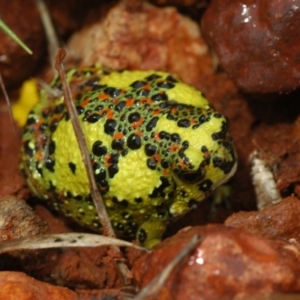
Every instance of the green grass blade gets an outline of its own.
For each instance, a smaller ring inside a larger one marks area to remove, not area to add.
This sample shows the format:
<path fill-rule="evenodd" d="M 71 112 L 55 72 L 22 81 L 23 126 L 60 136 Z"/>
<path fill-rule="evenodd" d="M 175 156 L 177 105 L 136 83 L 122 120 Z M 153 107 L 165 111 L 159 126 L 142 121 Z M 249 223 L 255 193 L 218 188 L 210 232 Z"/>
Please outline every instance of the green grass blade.
<path fill-rule="evenodd" d="M 22 41 L 7 25 L 0 19 L 0 28 L 13 39 L 29 54 L 31 54 L 33 53 L 30 48 L 26 46 Z"/>

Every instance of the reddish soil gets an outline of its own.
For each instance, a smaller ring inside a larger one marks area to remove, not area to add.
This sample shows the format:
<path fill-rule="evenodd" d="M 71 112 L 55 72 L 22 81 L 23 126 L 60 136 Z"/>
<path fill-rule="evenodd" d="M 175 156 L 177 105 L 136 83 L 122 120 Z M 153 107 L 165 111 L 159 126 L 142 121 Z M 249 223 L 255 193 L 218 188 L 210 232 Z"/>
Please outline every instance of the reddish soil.
<path fill-rule="evenodd" d="M 216 109 L 225 114 L 230 121 L 230 132 L 237 146 L 239 168 L 231 181 L 230 207 L 220 206 L 214 215 L 209 217 L 211 199 L 206 200 L 185 216 L 169 226 L 166 236 L 170 236 L 186 226 L 193 226 L 211 223 L 222 223 L 234 212 L 256 210 L 256 201 L 250 173 L 249 155 L 255 149 L 262 151 L 265 158 L 275 171 L 274 175 L 279 189 L 283 196 L 295 195 L 294 202 L 288 202 L 288 209 L 282 207 L 271 209 L 259 215 L 261 219 L 274 217 L 274 223 L 266 224 L 257 224 L 258 217 L 245 213 L 237 223 L 240 225 L 233 225 L 234 220 L 227 221 L 228 225 L 240 228 L 229 231 L 230 236 L 235 236 L 251 241 L 251 236 L 243 235 L 245 228 L 256 234 L 253 239 L 265 247 L 276 257 L 280 257 L 280 264 L 290 263 L 278 254 L 287 242 L 284 237 L 297 239 L 299 225 L 294 220 L 286 225 L 288 233 L 285 235 L 280 231 L 271 237 L 266 234 L 277 220 L 286 219 L 282 215 L 294 210 L 298 209 L 298 197 L 300 197 L 299 128 L 298 116 L 300 111 L 299 90 L 289 94 L 242 94 L 230 78 L 222 71 L 212 68 L 216 64 L 208 52 L 198 57 L 193 51 L 188 66 L 180 62 L 186 60 L 188 53 L 182 50 L 179 55 L 172 57 L 174 65 L 165 64 L 162 68 L 155 62 L 155 67 L 175 72 L 182 78 L 187 78 L 190 83 L 201 89 Z M 26 260 L 23 255 L 18 264 L 5 264 L 5 270 L 15 270 L 27 273 L 42 281 L 76 290 L 78 299 L 89 299 L 93 297 L 105 298 L 108 294 L 118 296 L 123 282 L 117 271 L 115 262 L 111 260 L 108 248 L 88 249 L 60 249 L 42 253 L 42 260 L 39 254 L 35 254 L 39 259 Z M 51 232 L 85 231 L 61 217 L 53 214 L 30 197 L 23 178 L 18 169 L 20 141 L 20 128 L 15 134 L 4 100 L 0 98 L 0 198 L 9 195 L 27 200 L 41 218 L 48 223 Z M 78 10 L 83 6 L 78 4 L 79 9 L 74 8 L 65 15 L 65 8 L 56 8 L 55 16 L 66 16 L 63 25 L 57 24 L 59 30 L 66 35 L 78 28 L 74 23 L 74 18 L 78 18 Z M 33 68 L 14 79 L 14 74 L 18 68 L 14 65 L 10 73 L 6 73 L 6 79 L 11 87 L 10 93 L 12 100 L 16 99 L 18 92 L 18 82 L 29 76 L 38 76 L 36 69 L 43 69 L 45 65 Z M 187 44 L 196 42 L 182 37 L 170 40 L 158 50 L 160 56 L 165 50 L 168 54 L 172 49 L 181 48 L 183 43 Z M 272 288 L 265 293 L 280 292 L 300 292 L 298 283 L 291 280 L 281 289 L 273 288 L 275 283 L 267 282 Z M 142 253 L 127 249 L 125 253 L 130 268 Z M 62 290 L 63 297 L 56 299 L 77 299 L 73 292 Z M 171 20 L 178 25 L 178 15 L 174 10 L 167 14 L 172 16 Z M 16 54 L 13 47 L 11 56 L 14 63 L 20 63 L 14 58 Z M 87 10 L 85 16 L 95 17 L 95 13 Z M 222 226 L 220 231 L 226 237 L 226 227 Z M 101 16 L 105 16 L 106 9 L 100 7 Z M 41 295 L 31 299 L 49 299 Z M 198 1 L 184 1 L 190 6 Z M 197 15 L 199 25 L 202 8 Z M 196 37 L 200 44 L 204 43 L 201 37 Z M 298 269 L 291 267 L 299 278 Z M 190 25 L 179 25 L 180 30 Z M 206 234 L 206 229 L 200 229 L 200 233 Z M 213 234 L 219 227 L 212 227 Z M 135 264 L 135 275 L 139 272 Z M 169 299 L 167 295 L 158 299 Z M 134 12 L 138 14 L 138 4 Z M 25 296 L 17 299 L 30 299 Z M 157 15 L 159 9 L 153 8 Z M 9 56 L 10 47 L 5 54 Z M 14 23 L 8 24 L 14 29 Z M 165 251 L 162 257 L 168 257 Z M 174 30 L 171 25 L 167 30 Z M 143 37 L 143 44 L 148 40 Z M 266 240 L 277 240 L 272 243 Z M 163 4 L 167 1 L 157 1 Z M 39 36 L 38 40 L 45 39 Z M 289 254 L 293 260 L 294 255 Z M 154 41 L 149 39 L 149 44 Z M 149 48 L 154 48 L 152 43 Z M 32 264 L 28 269 L 28 263 Z M 53 293 L 59 293 L 56 289 Z"/>

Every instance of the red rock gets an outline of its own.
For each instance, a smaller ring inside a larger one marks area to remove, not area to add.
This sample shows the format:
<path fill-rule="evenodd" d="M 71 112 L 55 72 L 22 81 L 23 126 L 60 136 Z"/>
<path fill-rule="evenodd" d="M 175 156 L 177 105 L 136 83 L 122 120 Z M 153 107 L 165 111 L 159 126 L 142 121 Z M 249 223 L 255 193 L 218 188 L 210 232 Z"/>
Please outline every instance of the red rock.
<path fill-rule="evenodd" d="M 47 224 L 39 218 L 29 206 L 22 200 L 12 196 L 7 196 L 0 199 L 0 242 L 4 243 L 10 240 L 26 237 L 30 238 L 44 233 L 48 233 L 49 231 Z M 12 251 L 2 254 L 0 258 L 1 260 L 1 270 L 17 270 L 25 271 L 29 273 L 38 271 L 45 265 L 45 258 L 49 250 L 22 250 L 18 251 Z"/>
<path fill-rule="evenodd" d="M 0 110 L 2 110 L 0 121 L 0 141 L 1 139 L 0 148 L 0 198 L 1 198 L 7 195 L 18 195 L 18 193 L 21 197 L 25 194 L 23 187 L 25 184 L 25 179 L 21 174 L 19 170 L 19 162 L 20 158 L 19 156 L 21 143 L 19 133 L 19 131 L 15 132 L 11 119 L 10 119 L 6 104 L 0 104 Z"/>
<path fill-rule="evenodd" d="M 300 209 L 300 202 L 298 198 L 290 196 L 278 204 L 267 207 L 261 211 L 241 212 L 236 213 L 227 218 L 225 222 L 225 225 L 241 229 L 251 233 L 254 233 L 262 236 L 268 239 L 280 239 L 288 241 L 289 239 L 293 238 L 300 242 L 300 225 L 299 221 Z"/>
<path fill-rule="evenodd" d="M 151 1 L 159 5 L 163 5 L 186 6 L 191 6 L 197 4 L 199 4 L 200 5 L 202 1 L 196 0 L 153 0 Z"/>
<path fill-rule="evenodd" d="M 11 1 L 9 0 L 0 0 L 1 14 L 1 18 L 19 37 L 33 52 L 33 55 L 30 55 L 23 50 L 14 40 L 1 30 L 0 31 L 0 38 L 1 42 L 0 47 L 0 67 L 4 82 L 7 88 L 19 84 L 31 75 L 37 70 L 41 57 L 46 54 L 46 44 L 40 19 L 36 6 L 35 1 L 32 0 L 26 1 L 26 6 L 22 0 Z"/>
<path fill-rule="evenodd" d="M 27 53 L 10 37 L 0 29 L 0 63 L 1 73 L 4 79 L 5 84 L 8 89 L 19 85 L 24 80 L 33 75 L 39 70 L 41 66 L 47 59 L 47 43 L 43 26 L 41 22 L 41 18 L 36 6 L 36 1 L 32 0 L 27 0 L 25 6 L 24 1 L 20 0 L 11 1 L 9 0 L 0 0 L 1 14 L 1 18 L 33 52 L 32 56 Z M 52 18 L 56 28 L 59 33 L 60 37 L 68 35 L 82 26 L 87 14 L 103 4 L 96 0 L 90 0 L 87 6 L 84 1 L 68 0 L 64 1 L 48 0 L 46 4 L 49 9 Z"/>
<path fill-rule="evenodd" d="M 67 249 L 62 253 L 56 256 L 55 265 L 49 264 L 50 268 L 44 270 L 45 280 L 51 273 L 51 282 L 57 284 L 69 287 L 73 289 L 101 289 L 118 287 L 122 285 L 122 280 L 115 263 L 113 260 L 107 261 L 107 248 L 99 247 L 100 248 Z"/>
<path fill-rule="evenodd" d="M 87 6 L 85 1 L 71 0 L 66 0 L 62 1 L 58 0 L 45 0 L 45 3 L 50 12 L 54 25 L 58 32 L 59 37 L 65 37 L 69 35 L 73 32 L 79 29 L 84 24 L 86 20 L 86 16 L 91 12 L 95 11 L 99 6 L 104 7 L 111 4 L 110 2 L 94 0 L 90 0 Z"/>
<path fill-rule="evenodd" d="M 198 25 L 190 19 L 178 13 L 176 9 L 172 7 L 158 8 L 144 1 L 121 1 L 108 12 L 104 18 L 76 33 L 71 37 L 68 46 L 69 53 L 73 60 L 80 65 L 88 65 L 99 63 L 115 70 L 133 69 L 166 71 L 179 76 L 185 82 L 199 87 L 199 83 L 209 74 L 213 72 L 212 64 L 207 46 L 203 40 Z"/>
<path fill-rule="evenodd" d="M 216 52 L 222 67 L 228 74 L 231 79 L 242 89 L 247 92 L 254 93 L 262 93 L 279 92 L 293 90 L 300 86 L 299 37 L 300 39 L 300 5 L 299 1 L 289 0 L 284 1 L 278 0 L 267 1 L 249 0 L 245 1 L 237 0 L 212 0 L 203 17 L 202 22 L 203 33 Z"/>
<path fill-rule="evenodd" d="M 78 299 L 77 295 L 72 291 L 65 288 L 55 286 L 45 283 L 39 281 L 22 273 L 18 272 L 0 272 L 0 299 L 11 300 L 41 300 L 39 299 L 48 300 L 74 300 Z"/>
<path fill-rule="evenodd" d="M 300 268 L 300 250 L 297 243 L 265 240 L 259 236 L 221 225 L 210 225 L 206 226 L 186 228 L 171 238 L 167 239 L 155 247 L 152 252 L 146 254 L 137 260 L 133 268 L 133 274 L 142 287 L 146 286 L 156 275 L 160 273 L 188 242 L 196 234 L 203 239 L 198 246 L 171 274 L 167 279 L 162 289 L 155 295 L 155 299 L 186 299 L 187 295 L 191 299 L 257 299 L 261 296 L 270 295 L 274 293 L 300 293 L 300 280 L 299 276 Z"/>
<path fill-rule="evenodd" d="M 12 196 L 6 196 L 0 200 L 0 241 L 2 242 L 23 237 L 32 237 L 44 233 L 48 233 L 48 227 L 46 223 L 42 221 L 24 201 L 16 198 Z"/>

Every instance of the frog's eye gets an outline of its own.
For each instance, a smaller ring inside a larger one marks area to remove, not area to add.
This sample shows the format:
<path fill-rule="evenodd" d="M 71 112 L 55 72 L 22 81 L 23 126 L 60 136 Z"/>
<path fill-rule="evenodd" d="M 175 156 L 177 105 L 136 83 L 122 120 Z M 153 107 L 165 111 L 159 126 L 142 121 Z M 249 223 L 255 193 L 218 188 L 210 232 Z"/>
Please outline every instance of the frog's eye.
<path fill-rule="evenodd" d="M 193 172 L 181 172 L 177 174 L 178 177 L 182 182 L 190 184 L 198 183 L 200 181 L 204 178 L 204 171 L 202 172 L 198 170 L 199 171 Z"/>

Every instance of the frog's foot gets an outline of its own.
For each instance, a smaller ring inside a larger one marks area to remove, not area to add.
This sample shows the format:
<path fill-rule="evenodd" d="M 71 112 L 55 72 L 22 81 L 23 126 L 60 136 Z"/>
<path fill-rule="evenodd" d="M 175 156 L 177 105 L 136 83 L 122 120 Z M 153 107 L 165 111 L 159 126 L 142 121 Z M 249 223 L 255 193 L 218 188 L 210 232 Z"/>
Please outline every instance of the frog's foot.
<path fill-rule="evenodd" d="M 167 223 L 166 221 L 156 220 L 148 220 L 142 224 L 138 230 L 136 234 L 136 237 L 137 241 L 147 248 L 151 248 L 156 244 L 160 242 L 165 231 Z"/>
<path fill-rule="evenodd" d="M 224 208 L 227 210 L 233 209 L 230 201 L 231 185 L 230 183 L 226 183 L 226 184 L 219 186 L 213 191 L 212 196 L 212 203 L 209 210 L 208 219 L 210 220 L 214 218 L 217 212 L 220 207 Z"/>

